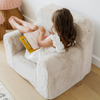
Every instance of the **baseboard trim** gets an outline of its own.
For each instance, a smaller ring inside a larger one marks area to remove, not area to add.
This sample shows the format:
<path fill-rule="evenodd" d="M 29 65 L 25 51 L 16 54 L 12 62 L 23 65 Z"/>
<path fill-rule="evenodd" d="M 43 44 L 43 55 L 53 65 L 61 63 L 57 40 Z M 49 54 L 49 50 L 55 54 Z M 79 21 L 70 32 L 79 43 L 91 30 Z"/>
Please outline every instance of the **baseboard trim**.
<path fill-rule="evenodd" d="M 92 63 L 98 67 L 100 68 L 100 58 L 96 57 L 97 56 L 92 55 Z"/>
<path fill-rule="evenodd" d="M 24 20 L 33 24 L 34 23 L 37 21 L 31 19 L 25 15 L 23 13 Z"/>

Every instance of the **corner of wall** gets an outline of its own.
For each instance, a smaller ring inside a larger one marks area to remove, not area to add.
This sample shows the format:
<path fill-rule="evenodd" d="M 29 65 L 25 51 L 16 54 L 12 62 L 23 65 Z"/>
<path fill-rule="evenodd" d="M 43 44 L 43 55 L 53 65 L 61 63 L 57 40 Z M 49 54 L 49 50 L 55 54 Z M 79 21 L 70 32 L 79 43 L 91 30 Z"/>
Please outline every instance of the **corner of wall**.
<path fill-rule="evenodd" d="M 37 21 L 31 19 L 27 16 L 23 14 L 24 20 L 33 24 L 34 23 Z"/>
<path fill-rule="evenodd" d="M 93 55 L 92 56 L 92 63 L 98 67 L 100 68 L 100 59 L 97 57 Z"/>

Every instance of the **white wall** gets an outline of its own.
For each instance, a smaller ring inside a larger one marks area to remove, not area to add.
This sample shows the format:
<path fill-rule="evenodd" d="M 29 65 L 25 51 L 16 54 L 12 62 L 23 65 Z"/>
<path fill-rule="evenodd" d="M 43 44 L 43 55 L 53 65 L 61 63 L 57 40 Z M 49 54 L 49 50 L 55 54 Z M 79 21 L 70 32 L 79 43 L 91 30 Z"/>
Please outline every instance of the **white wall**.
<path fill-rule="evenodd" d="M 36 15 L 39 8 L 45 5 L 47 5 L 53 3 L 59 6 L 68 8 L 69 9 L 77 12 L 78 13 L 79 13 L 89 18 L 93 23 L 95 27 L 95 37 L 93 49 L 93 63 L 100 67 L 100 5 L 99 7 L 100 3 L 100 0 L 22 0 L 23 2 L 22 7 L 21 5 L 21 9 L 22 13 L 26 16 L 27 19 L 28 17 L 29 21 L 34 21 L 32 22 L 36 21 Z"/>

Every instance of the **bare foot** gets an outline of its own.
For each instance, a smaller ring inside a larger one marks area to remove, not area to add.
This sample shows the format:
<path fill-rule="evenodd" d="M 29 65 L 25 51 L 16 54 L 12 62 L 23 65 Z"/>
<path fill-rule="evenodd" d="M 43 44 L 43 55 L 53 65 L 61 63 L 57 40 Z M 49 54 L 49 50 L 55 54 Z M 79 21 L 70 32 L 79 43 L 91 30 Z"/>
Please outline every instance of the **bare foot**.
<path fill-rule="evenodd" d="M 11 16 L 8 21 L 9 21 L 9 22 L 13 28 L 14 29 L 16 29 L 14 26 L 15 21 L 14 20 L 13 16 Z"/>
<path fill-rule="evenodd" d="M 23 25 L 22 22 L 23 21 L 15 16 L 13 16 L 13 18 L 18 24 Z"/>

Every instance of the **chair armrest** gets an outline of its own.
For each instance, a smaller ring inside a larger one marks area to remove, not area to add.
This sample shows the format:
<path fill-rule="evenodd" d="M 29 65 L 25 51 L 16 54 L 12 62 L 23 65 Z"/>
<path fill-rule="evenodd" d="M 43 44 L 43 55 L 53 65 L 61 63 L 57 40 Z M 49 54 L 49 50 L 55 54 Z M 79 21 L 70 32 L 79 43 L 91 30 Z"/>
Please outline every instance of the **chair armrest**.
<path fill-rule="evenodd" d="M 74 50 L 72 47 L 68 52 L 60 53 L 53 53 L 43 56 L 42 59 L 40 59 L 37 63 L 37 85 L 38 83 L 37 89 L 41 95 L 47 99 L 52 99 L 56 97 L 64 92 L 80 80 L 82 76 L 81 75 L 78 77 L 77 78 L 76 73 L 80 72 L 79 71 L 79 69 L 82 74 L 82 72 L 81 71 L 83 58 L 82 54 L 82 50 L 77 47 L 74 47 Z M 76 70 L 75 66 L 77 66 L 78 70 Z M 75 76 L 73 76 L 74 75 L 75 73 Z M 74 77 L 74 79 L 72 78 Z"/>
<path fill-rule="evenodd" d="M 42 57 L 42 59 L 39 59 L 37 63 L 37 85 L 38 83 L 37 89 L 40 94 L 45 98 L 48 99 L 53 99 L 48 97 L 51 97 L 50 94 L 51 91 L 49 90 L 50 88 L 51 83 L 54 81 L 54 77 L 53 79 L 52 76 L 53 74 L 54 76 L 54 73 L 58 72 L 60 68 L 60 64 L 61 65 L 58 58 L 55 56 L 59 54 L 58 53 L 51 53 L 53 54 L 49 54 L 47 55 Z M 52 79 L 51 81 L 51 77 Z"/>
<path fill-rule="evenodd" d="M 19 37 L 23 36 L 22 35 L 18 30 L 10 32 L 6 34 L 5 34 L 3 39 L 6 53 L 8 63 L 12 68 L 12 61 L 11 63 L 12 59 L 11 61 L 12 58 L 15 54 L 23 49 L 24 49 L 24 47 L 20 40 L 19 41 Z"/>
<path fill-rule="evenodd" d="M 4 40 L 5 50 L 9 50 L 8 49 L 11 51 L 12 55 L 16 55 L 15 54 L 23 49 L 24 49 L 24 47 L 20 40 L 19 41 L 19 37 L 23 36 L 22 35 L 18 30 L 14 31 L 8 33 L 4 35 Z"/>

